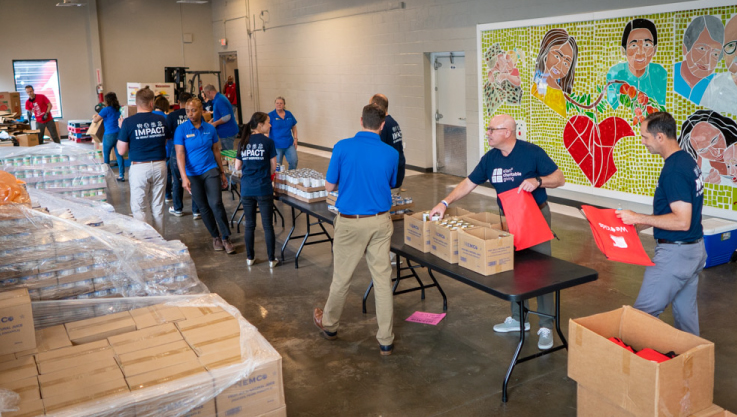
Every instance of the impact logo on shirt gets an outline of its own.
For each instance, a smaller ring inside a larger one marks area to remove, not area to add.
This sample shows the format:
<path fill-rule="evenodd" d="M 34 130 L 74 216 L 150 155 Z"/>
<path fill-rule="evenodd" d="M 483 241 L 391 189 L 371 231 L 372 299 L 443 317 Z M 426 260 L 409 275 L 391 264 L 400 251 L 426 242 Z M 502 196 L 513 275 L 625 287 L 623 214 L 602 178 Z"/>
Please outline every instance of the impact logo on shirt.
<path fill-rule="evenodd" d="M 515 177 L 521 176 L 521 172 L 516 172 L 513 168 L 505 169 L 499 168 L 495 168 L 492 173 L 491 180 L 492 183 L 501 183 L 509 181 L 515 181 Z"/>
<path fill-rule="evenodd" d="M 699 197 L 703 195 L 704 185 L 704 183 L 702 177 L 702 172 L 700 168 L 701 167 L 696 166 L 695 168 L 694 166 L 694 172 L 696 176 L 696 197 Z"/>
<path fill-rule="evenodd" d="M 392 128 L 392 135 L 393 143 L 397 143 L 402 140 L 402 134 L 401 130 L 399 126 L 395 126 L 393 127 Z"/>
<path fill-rule="evenodd" d="M 240 153 L 243 160 L 264 160 L 265 151 L 263 148 L 263 144 L 258 144 L 258 145 L 250 143 L 246 145 L 246 149 Z"/>
<path fill-rule="evenodd" d="M 146 123 L 136 125 L 135 136 L 136 134 L 136 139 L 140 139 L 157 138 L 165 134 L 165 129 L 162 122 L 158 122 Z"/>

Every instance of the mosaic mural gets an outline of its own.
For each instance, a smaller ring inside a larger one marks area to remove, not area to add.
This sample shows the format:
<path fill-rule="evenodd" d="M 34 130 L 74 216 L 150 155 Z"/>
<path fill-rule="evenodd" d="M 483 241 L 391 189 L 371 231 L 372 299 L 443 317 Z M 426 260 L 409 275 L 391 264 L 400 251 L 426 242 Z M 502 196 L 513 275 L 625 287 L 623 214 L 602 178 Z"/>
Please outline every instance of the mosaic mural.
<path fill-rule="evenodd" d="M 663 161 L 659 156 L 650 154 L 640 142 L 640 124 L 647 115 L 657 111 L 671 111 L 679 125 L 679 143 L 701 166 L 705 183 L 705 206 L 737 211 L 737 63 L 737 6 L 726 6 L 601 20 L 481 31 L 483 120 L 486 125 L 493 114 L 508 113 L 525 126 L 526 139 L 543 147 L 565 174 L 568 183 L 643 196 L 652 196 Z"/>

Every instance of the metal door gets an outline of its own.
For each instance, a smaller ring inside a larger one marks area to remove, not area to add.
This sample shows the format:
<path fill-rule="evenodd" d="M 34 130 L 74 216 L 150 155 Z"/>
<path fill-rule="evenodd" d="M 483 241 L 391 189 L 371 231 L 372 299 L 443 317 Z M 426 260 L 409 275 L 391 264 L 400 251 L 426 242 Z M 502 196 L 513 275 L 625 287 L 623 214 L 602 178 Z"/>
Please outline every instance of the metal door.
<path fill-rule="evenodd" d="M 465 55 L 461 52 L 433 54 L 435 104 L 434 108 L 435 132 L 435 171 L 460 176 L 466 176 L 466 114 L 465 91 Z"/>

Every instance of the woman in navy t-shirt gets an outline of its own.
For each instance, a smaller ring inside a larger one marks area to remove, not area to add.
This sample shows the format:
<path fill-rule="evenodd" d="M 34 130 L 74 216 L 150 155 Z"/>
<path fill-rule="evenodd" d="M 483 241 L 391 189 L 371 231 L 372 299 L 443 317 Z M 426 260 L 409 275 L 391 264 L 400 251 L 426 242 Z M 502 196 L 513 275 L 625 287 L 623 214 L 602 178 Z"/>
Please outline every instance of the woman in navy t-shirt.
<path fill-rule="evenodd" d="M 119 175 L 117 180 L 120 182 L 125 182 L 125 166 L 123 157 L 118 152 L 116 147 L 118 134 L 120 130 L 118 123 L 121 108 L 115 92 L 109 92 L 104 97 L 106 106 L 97 114 L 93 116 L 93 121 L 98 122 L 102 120 L 104 125 L 103 148 L 103 157 L 106 164 L 110 165 L 110 151 L 115 148 L 115 153 L 119 170 Z"/>
<path fill-rule="evenodd" d="M 249 266 L 255 264 L 254 233 L 256 225 L 256 204 L 260 210 L 263 229 L 264 229 L 270 268 L 275 267 L 278 262 L 275 256 L 275 238 L 272 220 L 273 214 L 273 192 L 272 177 L 276 168 L 276 149 L 273 141 L 267 136 L 271 127 L 269 116 L 262 112 L 256 112 L 252 116 L 241 137 L 238 149 L 236 164 L 236 170 L 241 170 L 242 174 L 241 185 L 241 199 L 245 216 L 245 243 L 247 255 L 247 262 Z"/>

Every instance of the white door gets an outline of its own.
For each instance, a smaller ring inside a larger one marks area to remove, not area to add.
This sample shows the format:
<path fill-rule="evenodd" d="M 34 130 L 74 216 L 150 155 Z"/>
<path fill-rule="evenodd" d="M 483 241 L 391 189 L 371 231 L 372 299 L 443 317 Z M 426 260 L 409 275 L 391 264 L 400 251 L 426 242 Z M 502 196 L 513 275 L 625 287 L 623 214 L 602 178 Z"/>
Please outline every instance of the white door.
<path fill-rule="evenodd" d="M 434 84 L 435 156 L 435 171 L 460 176 L 466 176 L 466 114 L 465 91 L 465 57 L 463 52 L 455 52 L 451 53 L 439 53 L 433 54 L 434 78 Z"/>

